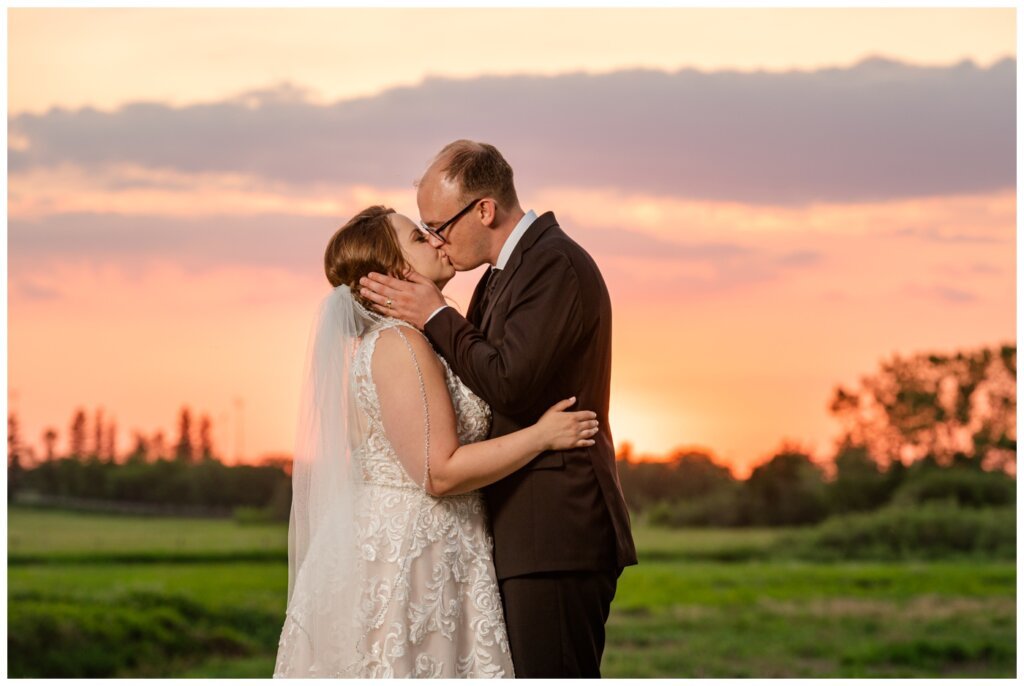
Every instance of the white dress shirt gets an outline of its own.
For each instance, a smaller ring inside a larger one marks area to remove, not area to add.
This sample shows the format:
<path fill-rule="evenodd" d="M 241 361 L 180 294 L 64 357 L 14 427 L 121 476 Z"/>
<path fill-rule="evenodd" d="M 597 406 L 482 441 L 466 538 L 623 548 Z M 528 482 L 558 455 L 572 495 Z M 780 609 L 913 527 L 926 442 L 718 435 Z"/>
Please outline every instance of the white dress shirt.
<path fill-rule="evenodd" d="M 500 251 L 496 264 L 491 267 L 492 270 L 496 269 L 500 270 L 505 268 L 516 246 L 526 231 L 534 222 L 537 218 L 536 213 L 531 209 L 525 213 L 516 226 L 506 239 Z M 428 317 L 427 323 L 439 312 L 449 305 L 445 304 L 438 308 Z"/>

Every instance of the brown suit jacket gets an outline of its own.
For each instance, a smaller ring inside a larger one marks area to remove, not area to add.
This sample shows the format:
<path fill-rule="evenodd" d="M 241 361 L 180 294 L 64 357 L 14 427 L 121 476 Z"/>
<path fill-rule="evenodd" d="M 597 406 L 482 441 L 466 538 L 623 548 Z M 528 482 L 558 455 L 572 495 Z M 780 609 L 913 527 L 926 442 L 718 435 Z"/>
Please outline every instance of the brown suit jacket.
<path fill-rule="evenodd" d="M 552 212 L 540 216 L 525 232 L 496 281 L 485 312 L 479 306 L 487 276 L 477 285 L 466 319 L 452 308 L 445 308 L 428 322 L 424 331 L 466 385 L 492 406 L 493 418 L 490 437 L 502 436 L 533 424 L 554 402 L 576 395 L 576 408 L 596 411 L 601 426 L 594 447 L 544 453 L 518 471 L 483 489 L 495 541 L 495 571 L 500 579 L 538 572 L 616 569 L 637 563 L 627 510 L 616 471 L 614 448 L 608 418 L 611 369 L 611 302 L 604 282 L 593 259 L 561 230 Z"/>

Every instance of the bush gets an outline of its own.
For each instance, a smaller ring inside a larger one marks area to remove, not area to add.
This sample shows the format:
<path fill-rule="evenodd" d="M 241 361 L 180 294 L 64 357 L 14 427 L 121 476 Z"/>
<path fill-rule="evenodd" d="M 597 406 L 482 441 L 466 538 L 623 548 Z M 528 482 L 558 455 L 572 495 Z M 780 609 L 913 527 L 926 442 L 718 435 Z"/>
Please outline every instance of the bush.
<path fill-rule="evenodd" d="M 785 448 L 767 462 L 754 469 L 748 480 L 742 483 L 742 523 L 758 526 L 785 526 L 817 523 L 828 516 L 828 497 L 822 471 L 807 454 L 794 449 Z"/>
<path fill-rule="evenodd" d="M 280 623 L 276 617 L 244 608 L 210 609 L 184 597 L 134 591 L 108 603 L 34 593 L 13 594 L 10 600 L 8 615 L 8 674 L 14 678 L 79 677 L 96 678 L 122 676 L 127 672 L 150 672 L 176 658 L 203 659 L 214 653 L 228 655 L 245 655 L 263 652 L 276 644 Z"/>
<path fill-rule="evenodd" d="M 276 512 L 288 510 L 290 502 L 290 478 L 280 466 L 225 465 L 213 459 L 195 463 L 170 460 L 114 464 L 93 459 L 62 458 L 22 472 L 20 489 L 24 492 L 35 492 L 43 495 L 161 505 L 191 506 L 222 509 L 238 506 L 262 508 L 269 506 Z"/>
<path fill-rule="evenodd" d="M 690 500 L 703 497 L 723 487 L 734 485 L 735 481 L 727 467 L 717 464 L 709 454 L 698 451 L 679 451 L 664 461 L 632 461 L 620 458 L 616 465 L 621 487 L 628 506 L 633 512 L 641 512 L 653 505 L 674 499 Z M 627 447 L 623 455 L 630 455 Z"/>
<path fill-rule="evenodd" d="M 921 559 L 926 560 L 963 557 L 984 557 L 1002 559 L 1016 559 L 1016 511 L 1014 507 L 986 508 L 982 509 L 961 507 L 952 503 L 944 502 L 911 507 L 889 506 L 875 512 L 835 516 L 812 529 L 784 536 L 776 543 L 775 551 L 781 556 L 792 556 L 816 560 L 860 559 L 893 560 Z"/>
<path fill-rule="evenodd" d="M 651 508 L 648 520 L 651 525 L 669 527 L 706 526 L 730 527 L 742 525 L 742 510 L 740 506 L 740 486 L 722 487 L 702 497 L 692 500 L 661 501 Z"/>
<path fill-rule="evenodd" d="M 845 444 L 839 448 L 834 459 L 835 478 L 827 487 L 830 514 L 839 514 L 875 510 L 888 502 L 902 481 L 906 469 L 901 462 L 895 462 L 884 472 L 863 446 Z"/>
<path fill-rule="evenodd" d="M 938 501 L 950 501 L 965 507 L 986 507 L 1011 505 L 1016 502 L 1016 483 L 1014 479 L 1002 472 L 988 472 L 960 467 L 958 468 L 938 469 L 925 471 L 907 480 L 894 494 L 892 500 L 893 504 L 912 505 Z"/>

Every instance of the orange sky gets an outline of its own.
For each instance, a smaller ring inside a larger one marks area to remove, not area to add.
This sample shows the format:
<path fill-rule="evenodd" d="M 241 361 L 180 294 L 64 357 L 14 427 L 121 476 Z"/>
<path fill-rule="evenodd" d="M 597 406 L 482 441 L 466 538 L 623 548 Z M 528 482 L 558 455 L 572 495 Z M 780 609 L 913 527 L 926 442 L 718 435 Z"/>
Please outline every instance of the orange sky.
<path fill-rule="evenodd" d="M 779 203 L 680 195 L 629 187 L 576 182 L 570 174 L 559 182 L 520 183 L 524 207 L 555 211 L 565 229 L 595 256 L 609 285 L 615 311 L 612 428 L 618 442 L 629 440 L 640 453 L 664 453 L 679 445 L 705 446 L 743 475 L 786 439 L 796 439 L 825 457 L 836 431 L 825 410 L 832 387 L 874 370 L 883 355 L 1015 341 L 1015 193 L 1012 186 L 887 197 Z M 18 414 L 28 441 L 55 425 L 62 450 L 72 411 L 81 406 L 117 419 L 120 450 L 129 448 L 130 430 L 174 432 L 175 415 L 183 404 L 212 416 L 217 447 L 229 456 L 289 452 L 293 435 L 301 359 L 311 318 L 325 284 L 311 253 L 308 273 L 268 257 L 250 261 L 184 259 L 174 236 L 161 237 L 154 218 L 215 228 L 280 216 L 321 226 L 324 241 L 351 212 L 380 201 L 414 215 L 415 195 L 410 185 L 272 179 L 248 169 L 176 168 L 137 161 L 92 163 L 71 157 L 12 170 L 8 182 L 8 216 L 28 242 L 34 227 L 51 232 L 56 222 L 106 217 L 138 223 L 135 232 L 156 246 L 142 256 L 89 245 L 90 235 L 66 234 L 83 241 L 83 251 L 9 248 L 8 347 L 9 404 Z M 622 67 L 783 68 L 847 64 L 867 54 L 945 65 L 968 56 L 982 65 L 1014 53 L 1013 11 L 861 11 L 760 10 L 758 17 L 793 32 L 744 49 L 751 11 L 580 12 L 539 10 L 509 13 L 506 38 L 523 26 L 576 26 L 569 46 L 539 64 L 499 49 L 468 64 L 461 53 L 441 49 L 426 56 L 408 25 L 423 25 L 424 13 L 349 10 L 324 14 L 244 11 L 11 11 L 9 115 L 89 105 L 112 111 L 139 98 L 174 104 L 214 101 L 285 80 L 312 88 L 311 103 L 376 93 L 396 84 L 416 84 L 426 74 L 565 73 L 584 67 L 611 73 Z M 393 57 L 362 71 L 366 42 L 388 24 L 396 39 Z M 624 23 L 722 39 L 673 44 L 620 30 Z M 472 28 L 485 11 L 431 12 L 431 25 Z M 187 33 L 192 47 L 166 71 L 161 44 L 184 40 Z M 460 274 L 447 291 L 465 305 L 478 273 Z M 634 238 L 664 247 L 630 252 L 615 231 L 626 225 Z M 266 53 L 288 49 L 288 68 L 266 66 Z M 20 138 L 15 126 L 9 146 L 33 153 L 37 141 Z M 903 26 L 924 20 L 931 30 L 896 37 Z M 325 54 L 347 69 L 324 73 Z M 244 402 L 240 447 L 237 398 Z M 44 51 L 50 59 L 43 79 L 39 60 Z M 156 35 L 145 30 L 153 21 L 165 27 Z M 118 61 L 118 78 L 111 78 L 109 59 Z M 409 168 L 400 178 L 413 179 L 421 169 Z"/>

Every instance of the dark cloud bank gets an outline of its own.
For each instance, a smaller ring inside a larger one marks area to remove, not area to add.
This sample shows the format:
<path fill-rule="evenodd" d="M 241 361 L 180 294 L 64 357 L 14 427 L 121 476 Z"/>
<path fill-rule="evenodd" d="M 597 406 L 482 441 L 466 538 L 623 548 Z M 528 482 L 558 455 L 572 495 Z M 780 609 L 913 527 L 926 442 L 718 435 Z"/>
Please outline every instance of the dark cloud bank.
<path fill-rule="evenodd" d="M 1008 58 L 986 69 L 967 62 L 947 67 L 921 67 L 873 58 L 850 68 L 780 73 L 626 71 L 605 75 L 482 77 L 468 80 L 430 79 L 415 87 L 393 89 L 378 96 L 322 106 L 307 102 L 289 86 L 216 103 L 176 108 L 161 104 L 133 104 L 112 112 L 59 110 L 10 118 L 10 131 L 31 141 L 27 151 L 8 151 L 10 172 L 65 162 L 87 166 L 123 161 L 183 171 L 243 172 L 286 183 L 360 183 L 401 187 L 410 184 L 441 145 L 460 136 L 493 142 L 507 154 L 525 191 L 551 185 L 606 187 L 691 198 L 794 204 L 821 201 L 870 201 L 920 195 L 987 191 L 1015 186 L 1016 61 Z"/>
<path fill-rule="evenodd" d="M 114 262 L 122 265 L 141 264 L 152 258 L 172 259 L 187 269 L 200 271 L 227 265 L 283 268 L 301 274 L 318 273 L 323 271 L 323 252 L 330 237 L 342 221 L 295 215 L 265 214 L 253 217 L 201 217 L 189 218 L 150 216 L 145 217 L 86 213 L 68 213 L 35 220 L 13 219 L 9 222 L 9 250 L 11 271 L 20 274 L 50 259 L 74 259 L 93 263 Z M 652 236 L 621 229 L 583 229 L 573 226 L 568 228 L 587 249 L 599 255 L 649 259 L 685 263 L 732 265 L 764 261 L 777 266 L 792 266 L 794 258 L 801 264 L 816 262 L 817 253 L 787 253 L 777 258 L 734 243 L 669 242 Z"/>
<path fill-rule="evenodd" d="M 145 217 L 82 213 L 50 216 L 39 220 L 12 220 L 9 224 L 9 284 L 17 298 L 29 301 L 50 301 L 64 297 L 62 292 L 44 283 L 52 264 L 64 262 L 99 265 L 112 264 L 129 276 L 143 276 L 153 260 L 170 260 L 187 272 L 198 274 L 227 266 L 276 268 L 325 282 L 322 257 L 328 239 L 341 222 L 332 223 L 324 218 L 266 214 L 253 217 Z M 629 267 L 609 258 L 640 258 L 653 261 L 653 268 L 660 271 L 659 286 L 684 298 L 714 294 L 779 278 L 784 272 L 818 265 L 825 256 L 811 251 L 765 251 L 727 242 L 668 241 L 623 229 L 593 229 L 567 225 L 567 230 L 600 262 L 616 296 L 649 293 L 650 286 Z M 699 264 L 702 276 L 688 276 L 676 267 Z"/>

